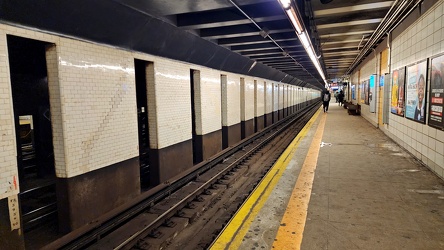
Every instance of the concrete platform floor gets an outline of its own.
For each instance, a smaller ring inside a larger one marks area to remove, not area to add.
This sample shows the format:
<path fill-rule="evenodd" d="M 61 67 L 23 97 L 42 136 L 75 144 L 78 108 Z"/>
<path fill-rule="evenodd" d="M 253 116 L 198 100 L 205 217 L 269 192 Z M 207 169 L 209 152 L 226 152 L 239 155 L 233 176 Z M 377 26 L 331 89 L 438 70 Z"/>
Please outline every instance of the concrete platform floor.
<path fill-rule="evenodd" d="M 300 249 L 444 249 L 444 182 L 362 117 L 348 115 L 345 109 L 331 101 L 329 112 L 325 114 L 321 111 L 317 120 L 300 143 L 290 163 L 266 202 L 256 217 L 251 223 L 238 249 L 273 249 L 273 243 L 280 239 L 275 238 L 289 199 L 320 119 L 326 115 L 326 120 L 316 167 L 307 216 Z M 288 245 L 288 249 L 299 249 L 299 245 Z"/>

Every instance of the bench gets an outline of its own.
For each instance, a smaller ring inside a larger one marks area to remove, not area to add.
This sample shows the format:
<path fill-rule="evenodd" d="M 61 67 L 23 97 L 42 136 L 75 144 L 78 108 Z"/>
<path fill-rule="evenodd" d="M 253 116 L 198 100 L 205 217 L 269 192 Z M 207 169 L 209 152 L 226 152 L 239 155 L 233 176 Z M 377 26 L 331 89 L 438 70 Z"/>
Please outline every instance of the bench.
<path fill-rule="evenodd" d="M 359 104 L 357 104 L 347 103 L 348 114 L 351 115 L 360 115 L 360 110 L 361 108 Z"/>

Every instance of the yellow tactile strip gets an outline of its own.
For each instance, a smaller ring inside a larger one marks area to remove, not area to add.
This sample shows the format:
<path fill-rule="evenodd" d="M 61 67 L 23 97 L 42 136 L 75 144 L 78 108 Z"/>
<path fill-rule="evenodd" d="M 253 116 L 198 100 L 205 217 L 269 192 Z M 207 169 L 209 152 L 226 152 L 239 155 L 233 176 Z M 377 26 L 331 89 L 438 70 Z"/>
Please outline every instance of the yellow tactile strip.
<path fill-rule="evenodd" d="M 300 249 L 307 215 L 308 206 L 310 199 L 313 183 L 315 171 L 325 124 L 326 118 L 327 115 L 322 115 L 321 119 L 304 162 L 295 186 L 292 193 L 285 213 L 283 217 L 277 234 L 273 246 L 274 249 Z"/>
<path fill-rule="evenodd" d="M 300 142 L 306 135 L 308 131 L 316 120 L 320 112 L 319 110 L 304 127 L 279 158 L 272 168 L 252 193 L 247 200 L 238 211 L 219 236 L 211 247 L 212 250 L 225 249 L 238 249 L 246 233 L 248 232 L 250 225 L 267 200 L 268 197 L 278 182 L 284 171 L 291 160 Z"/>

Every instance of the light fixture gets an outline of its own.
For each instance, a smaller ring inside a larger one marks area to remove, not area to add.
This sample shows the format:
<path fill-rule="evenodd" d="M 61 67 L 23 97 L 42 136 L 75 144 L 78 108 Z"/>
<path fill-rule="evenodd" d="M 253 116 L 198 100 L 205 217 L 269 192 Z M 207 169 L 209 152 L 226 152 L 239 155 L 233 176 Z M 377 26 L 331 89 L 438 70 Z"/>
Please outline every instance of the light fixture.
<path fill-rule="evenodd" d="M 248 71 L 249 72 L 256 66 L 257 62 L 258 61 L 254 61 L 252 65 L 250 67 Z"/>
<path fill-rule="evenodd" d="M 305 32 L 302 33 L 298 35 L 301 42 L 304 48 L 304 49 L 308 50 L 310 47 L 310 42 Z"/>
<path fill-rule="evenodd" d="M 303 23 L 301 20 L 297 7 L 291 4 L 291 0 L 278 0 L 281 4 L 284 9 L 294 28 L 296 32 L 295 32 L 308 55 L 326 85 L 327 85 L 327 81 L 326 81 L 324 73 L 319 61 L 320 56 L 317 56 L 309 38 Z"/>
<path fill-rule="evenodd" d="M 291 0 L 279 0 L 279 1 L 283 7 L 285 9 L 286 9 L 290 8 L 291 4 Z"/>
<path fill-rule="evenodd" d="M 302 33 L 304 29 L 303 30 L 303 26 L 300 22 L 300 18 L 299 20 L 298 16 L 293 8 L 289 8 L 291 9 L 287 9 L 286 12 L 290 19 L 293 25 L 297 32 L 297 34 L 301 34 Z"/>

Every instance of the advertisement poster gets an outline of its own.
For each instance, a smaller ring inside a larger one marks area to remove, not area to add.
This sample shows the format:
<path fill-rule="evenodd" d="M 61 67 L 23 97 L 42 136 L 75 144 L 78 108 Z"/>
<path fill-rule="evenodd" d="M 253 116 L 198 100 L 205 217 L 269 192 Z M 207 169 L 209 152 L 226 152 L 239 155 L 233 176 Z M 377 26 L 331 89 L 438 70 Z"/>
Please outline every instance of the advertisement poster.
<path fill-rule="evenodd" d="M 424 123 L 426 114 L 426 101 L 425 97 L 427 84 L 427 60 L 408 67 L 407 70 L 406 96 L 406 109 L 405 116 L 410 119 L 420 122 Z"/>
<path fill-rule="evenodd" d="M 351 93 L 353 101 L 354 100 L 356 100 L 356 95 L 355 94 L 356 88 L 355 90 L 356 85 L 353 84 L 351 88 Z"/>
<path fill-rule="evenodd" d="M 365 103 L 365 81 L 361 83 L 360 86 L 360 103 Z"/>
<path fill-rule="evenodd" d="M 404 110 L 405 88 L 405 67 L 402 68 L 394 71 L 393 70 L 392 77 L 391 99 L 391 113 L 396 114 L 402 116 L 404 116 Z"/>
<path fill-rule="evenodd" d="M 376 112 L 376 75 L 371 75 L 369 81 L 369 98 L 370 112 L 374 113 L 375 112 Z"/>
<path fill-rule="evenodd" d="M 430 91 L 429 104 L 430 102 L 429 113 L 429 122 L 428 120 L 429 125 L 440 129 L 444 129 L 443 111 L 444 107 L 444 82 L 442 78 L 444 73 L 444 55 L 440 55 L 442 56 L 436 57 L 431 59 L 431 74 Z"/>
<path fill-rule="evenodd" d="M 365 94 L 365 104 L 369 105 L 369 99 L 370 95 L 369 86 L 369 80 L 367 80 L 364 82 Z"/>

